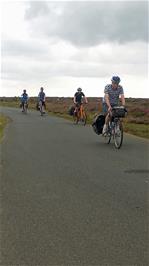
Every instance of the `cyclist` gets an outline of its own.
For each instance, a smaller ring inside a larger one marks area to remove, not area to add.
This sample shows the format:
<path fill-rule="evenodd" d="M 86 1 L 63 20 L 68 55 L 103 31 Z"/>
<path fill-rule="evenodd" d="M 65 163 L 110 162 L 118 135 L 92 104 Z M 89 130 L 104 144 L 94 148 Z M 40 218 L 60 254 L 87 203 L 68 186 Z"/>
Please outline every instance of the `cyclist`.
<path fill-rule="evenodd" d="M 23 93 L 21 96 L 21 102 L 22 112 L 24 112 L 24 107 L 25 103 L 26 103 L 28 107 L 28 100 L 29 98 L 27 93 L 25 89 L 24 88 Z"/>
<path fill-rule="evenodd" d="M 102 134 L 104 135 L 107 131 L 107 126 L 111 117 L 112 116 L 111 111 L 114 106 L 118 106 L 119 98 L 121 98 L 122 106 L 125 106 L 125 100 L 123 88 L 120 84 L 119 86 L 120 80 L 121 82 L 120 77 L 116 76 L 113 76 L 111 80 L 112 82 L 112 83 L 105 86 L 104 94 L 104 98 L 106 103 L 106 114 L 105 123 L 104 125 Z"/>
<path fill-rule="evenodd" d="M 41 86 L 40 91 L 38 95 L 38 104 L 40 105 L 41 102 L 43 108 L 43 105 L 46 110 L 46 103 L 45 105 L 46 98 L 43 87 L 42 88 Z"/>
<path fill-rule="evenodd" d="M 76 113 L 78 109 L 83 103 L 83 99 L 87 105 L 88 101 L 84 93 L 83 93 L 81 88 L 78 88 L 76 94 L 75 92 L 74 99 L 75 109 L 74 113 Z M 82 117 L 82 114 L 81 115 Z"/>

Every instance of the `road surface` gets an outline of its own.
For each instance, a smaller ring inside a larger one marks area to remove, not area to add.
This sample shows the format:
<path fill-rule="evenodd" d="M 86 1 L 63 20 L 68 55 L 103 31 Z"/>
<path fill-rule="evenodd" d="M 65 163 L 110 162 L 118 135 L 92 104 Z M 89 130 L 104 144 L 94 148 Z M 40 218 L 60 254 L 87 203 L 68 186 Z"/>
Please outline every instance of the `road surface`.
<path fill-rule="evenodd" d="M 1 250 L 1 266 L 9 266 L 106 266 L 131 266 L 148 266 L 148 218 L 147 214 L 148 202 L 148 141 L 137 137 L 125 135 L 122 149 L 116 150 L 113 144 L 104 144 L 102 137 L 95 134 L 90 126 L 73 125 L 70 121 L 63 119 L 49 116 L 41 117 L 39 112 L 30 112 L 26 115 L 21 113 L 19 109 L 1 108 L 1 112 L 11 117 L 12 121 L 6 129 L 4 139 L 1 145 L 1 165 L 0 190 Z"/>

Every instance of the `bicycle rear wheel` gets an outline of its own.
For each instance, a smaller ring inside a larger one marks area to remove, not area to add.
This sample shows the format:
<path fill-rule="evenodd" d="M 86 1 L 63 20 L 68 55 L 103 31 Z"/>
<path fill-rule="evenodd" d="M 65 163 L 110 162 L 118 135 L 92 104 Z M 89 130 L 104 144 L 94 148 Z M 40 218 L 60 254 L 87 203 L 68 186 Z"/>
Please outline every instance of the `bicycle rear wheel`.
<path fill-rule="evenodd" d="M 114 130 L 114 143 L 116 148 L 119 149 L 120 149 L 121 145 L 122 147 L 123 139 L 123 128 L 122 124 L 120 120 L 119 120 L 115 123 Z"/>

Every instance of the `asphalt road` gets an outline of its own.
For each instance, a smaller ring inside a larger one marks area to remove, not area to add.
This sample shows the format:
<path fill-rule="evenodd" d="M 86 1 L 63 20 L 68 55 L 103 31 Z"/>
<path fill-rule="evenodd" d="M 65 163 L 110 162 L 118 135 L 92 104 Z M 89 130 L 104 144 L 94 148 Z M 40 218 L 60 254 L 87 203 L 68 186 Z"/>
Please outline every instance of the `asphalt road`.
<path fill-rule="evenodd" d="M 50 116 L 41 117 L 38 112 L 30 112 L 26 115 L 21 113 L 19 109 L 1 108 L 2 112 L 10 116 L 12 120 L 5 132 L 5 136 L 0 150 L 1 154 L 0 205 L 1 266 L 9 266 L 100 266 L 121 266 L 145 266 L 149 265 L 148 256 L 148 202 L 148 188 L 149 182 L 148 175 L 148 159 L 149 151 L 148 141 L 133 136 L 125 135 L 122 149 L 116 150 L 113 144 L 104 144 L 102 137 L 95 134 L 90 126 L 77 126 L 66 120 Z"/>

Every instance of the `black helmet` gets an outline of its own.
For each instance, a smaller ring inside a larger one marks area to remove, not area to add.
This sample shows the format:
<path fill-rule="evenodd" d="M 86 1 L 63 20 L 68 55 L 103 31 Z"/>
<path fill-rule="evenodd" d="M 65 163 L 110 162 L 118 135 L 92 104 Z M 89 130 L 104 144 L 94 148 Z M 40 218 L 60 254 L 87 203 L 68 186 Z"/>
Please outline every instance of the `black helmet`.
<path fill-rule="evenodd" d="M 111 80 L 112 81 L 116 83 L 117 84 L 119 84 L 121 80 L 120 81 L 120 77 L 116 76 L 113 76 Z"/>
<path fill-rule="evenodd" d="M 80 88 L 78 88 L 77 91 L 80 92 L 83 90 Z"/>
<path fill-rule="evenodd" d="M 26 89 L 24 89 L 23 92 L 26 93 Z"/>

